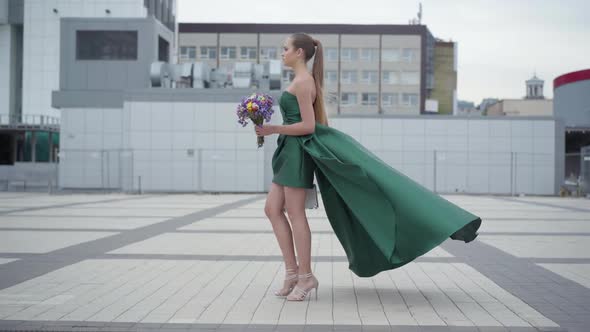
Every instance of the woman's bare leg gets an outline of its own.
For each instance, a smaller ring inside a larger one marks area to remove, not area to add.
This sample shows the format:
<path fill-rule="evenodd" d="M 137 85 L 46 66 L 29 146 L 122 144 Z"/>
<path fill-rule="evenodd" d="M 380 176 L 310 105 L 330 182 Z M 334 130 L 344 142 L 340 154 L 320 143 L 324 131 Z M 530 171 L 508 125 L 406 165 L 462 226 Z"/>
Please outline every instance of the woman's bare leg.
<path fill-rule="evenodd" d="M 264 210 L 271 223 L 275 235 L 279 244 L 285 264 L 285 268 L 296 273 L 298 267 L 294 249 L 292 231 L 286 216 L 283 210 L 285 203 L 284 187 L 275 183 L 272 183 L 266 202 Z M 286 279 L 283 289 L 278 291 L 285 295 L 294 281 L 287 281 Z"/>
<path fill-rule="evenodd" d="M 305 274 L 311 272 L 311 234 L 307 218 L 305 212 L 305 188 L 285 187 L 284 188 L 286 203 L 286 208 L 293 231 L 299 264 L 299 274 Z"/>
<path fill-rule="evenodd" d="M 301 300 L 305 298 L 305 294 L 312 288 L 316 288 L 316 297 L 318 281 L 311 273 L 311 232 L 305 212 L 305 198 L 306 193 L 304 188 L 284 187 L 286 206 L 293 231 L 299 265 L 299 279 L 296 287 L 293 291 L 287 298 L 289 300 Z"/>

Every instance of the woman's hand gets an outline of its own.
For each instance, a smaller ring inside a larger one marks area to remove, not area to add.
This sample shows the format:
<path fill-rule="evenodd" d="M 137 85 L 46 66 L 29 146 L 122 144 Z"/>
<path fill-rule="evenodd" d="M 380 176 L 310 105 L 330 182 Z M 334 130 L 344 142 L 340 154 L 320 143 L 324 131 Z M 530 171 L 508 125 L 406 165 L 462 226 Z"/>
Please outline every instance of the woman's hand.
<path fill-rule="evenodd" d="M 266 125 L 261 125 L 259 126 L 255 125 L 255 129 L 257 136 L 265 136 L 270 135 L 275 133 L 275 127 L 274 125 L 270 125 L 264 126 Z"/>

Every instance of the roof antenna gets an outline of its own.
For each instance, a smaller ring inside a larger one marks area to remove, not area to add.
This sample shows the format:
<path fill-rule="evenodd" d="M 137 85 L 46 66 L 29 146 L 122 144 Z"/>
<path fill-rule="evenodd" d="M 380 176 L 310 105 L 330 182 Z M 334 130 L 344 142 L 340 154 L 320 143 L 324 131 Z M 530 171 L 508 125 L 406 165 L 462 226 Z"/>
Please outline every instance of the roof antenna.
<path fill-rule="evenodd" d="M 422 15 L 422 3 L 419 3 L 419 12 L 417 13 L 418 21 L 418 25 L 421 25 Z"/>

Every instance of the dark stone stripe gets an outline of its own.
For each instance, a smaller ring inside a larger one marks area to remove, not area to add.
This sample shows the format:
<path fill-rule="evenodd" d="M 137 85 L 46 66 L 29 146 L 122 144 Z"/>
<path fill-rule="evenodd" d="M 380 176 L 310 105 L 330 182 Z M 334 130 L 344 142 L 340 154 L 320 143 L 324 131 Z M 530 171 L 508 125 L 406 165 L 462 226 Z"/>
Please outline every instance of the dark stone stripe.
<path fill-rule="evenodd" d="M 17 227 L 13 228 L 7 227 L 0 227 L 0 232 L 5 231 L 36 231 L 59 232 L 73 232 L 71 231 L 78 232 L 120 232 L 130 230 L 128 229 L 109 229 L 101 228 L 103 229 L 87 228 L 35 228 Z"/>
<path fill-rule="evenodd" d="M 540 258 L 518 258 L 503 251 L 480 241 L 474 241 L 468 245 L 463 244 L 456 241 L 446 241 L 441 245 L 445 250 L 466 263 L 507 291 L 562 327 L 574 329 L 583 326 L 590 326 L 590 289 L 539 266 L 536 264 L 548 260 Z M 561 263 L 570 259 L 550 260 Z"/>

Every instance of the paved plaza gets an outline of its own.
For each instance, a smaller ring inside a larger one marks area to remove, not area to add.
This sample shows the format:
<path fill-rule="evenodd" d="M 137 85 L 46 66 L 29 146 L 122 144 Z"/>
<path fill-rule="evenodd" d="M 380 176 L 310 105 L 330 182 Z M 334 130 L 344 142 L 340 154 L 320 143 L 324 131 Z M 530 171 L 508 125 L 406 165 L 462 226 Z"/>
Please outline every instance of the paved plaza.
<path fill-rule="evenodd" d="M 313 269 L 320 282 L 319 297 L 297 303 L 275 297 L 272 292 L 282 284 L 284 270 L 278 246 L 263 210 L 265 194 L 176 195 L 70 194 L 51 195 L 36 193 L 0 192 L 0 331 L 93 331 L 415 331 L 590 331 L 590 200 L 552 197 L 444 196 L 448 200 L 481 217 L 483 221 L 479 237 L 470 244 L 450 240 L 402 268 L 381 273 L 371 278 L 359 278 L 348 269 L 345 254 L 331 229 L 323 209 L 307 210 L 312 234 Z"/>

